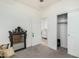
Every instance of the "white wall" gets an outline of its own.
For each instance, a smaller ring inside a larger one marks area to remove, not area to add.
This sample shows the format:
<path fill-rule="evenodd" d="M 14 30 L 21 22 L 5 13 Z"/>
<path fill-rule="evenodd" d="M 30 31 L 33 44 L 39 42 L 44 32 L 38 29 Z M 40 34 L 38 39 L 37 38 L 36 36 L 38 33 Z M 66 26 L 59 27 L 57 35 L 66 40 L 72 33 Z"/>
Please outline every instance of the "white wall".
<path fill-rule="evenodd" d="M 32 44 L 33 46 L 41 43 L 42 38 L 41 37 L 41 21 L 39 15 L 38 17 L 34 17 L 34 20 L 32 20 L 32 32 L 34 36 L 33 38 L 32 36 Z"/>
<path fill-rule="evenodd" d="M 53 5 L 47 9 L 44 13 L 44 16 L 42 17 L 47 17 L 49 25 L 47 26 L 49 26 L 48 29 L 48 43 L 50 48 L 57 49 L 57 41 L 56 43 L 57 39 L 57 24 L 56 26 L 57 22 L 57 16 L 58 14 L 67 13 L 71 11 L 79 8 L 79 0 L 63 0 L 59 2 L 54 5 Z"/>
<path fill-rule="evenodd" d="M 41 39 L 38 39 L 41 37 L 40 34 L 41 33 L 40 28 L 40 23 L 37 22 L 41 20 L 39 20 L 39 15 L 38 11 L 37 11 L 33 9 L 18 2 L 11 0 L 0 0 L 0 41 L 1 43 L 5 43 L 9 42 L 9 37 L 8 39 L 9 34 L 8 31 L 14 29 L 18 26 L 20 26 L 24 29 L 27 30 L 27 46 L 30 46 L 35 44 L 32 42 L 36 41 L 37 44 L 38 42 L 38 45 Z M 32 39 L 32 29 L 35 29 L 35 24 L 33 27 L 32 25 L 32 21 L 35 21 L 35 23 L 37 26 L 38 27 L 36 31 L 35 30 L 36 36 L 35 38 L 38 38 L 32 41 L 33 37 Z"/>
<path fill-rule="evenodd" d="M 57 48 L 57 28 L 56 30 L 57 26 L 57 23 L 56 16 L 52 15 L 53 16 L 49 16 L 48 19 L 48 47 L 49 47 L 56 50 Z"/>

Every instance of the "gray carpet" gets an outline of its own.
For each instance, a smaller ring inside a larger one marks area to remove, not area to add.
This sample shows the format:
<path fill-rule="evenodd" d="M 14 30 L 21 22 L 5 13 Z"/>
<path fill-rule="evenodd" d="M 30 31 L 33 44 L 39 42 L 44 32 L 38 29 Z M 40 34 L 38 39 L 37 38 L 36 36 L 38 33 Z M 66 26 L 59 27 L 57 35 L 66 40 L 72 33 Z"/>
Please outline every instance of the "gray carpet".
<path fill-rule="evenodd" d="M 53 50 L 45 46 L 41 45 L 37 45 L 37 46 L 30 47 L 28 48 L 15 53 L 15 55 L 11 58 L 75 58 L 75 57 L 70 55 L 65 52 L 67 51 L 63 49 L 63 48 L 58 50 L 58 51 Z"/>

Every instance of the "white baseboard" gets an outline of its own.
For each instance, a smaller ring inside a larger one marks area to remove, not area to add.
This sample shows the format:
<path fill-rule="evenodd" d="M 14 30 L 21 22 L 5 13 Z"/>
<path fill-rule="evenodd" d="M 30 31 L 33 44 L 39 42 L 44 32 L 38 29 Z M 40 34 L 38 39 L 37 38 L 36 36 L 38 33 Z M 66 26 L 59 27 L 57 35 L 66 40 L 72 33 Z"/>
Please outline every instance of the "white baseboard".
<path fill-rule="evenodd" d="M 31 45 L 27 45 L 27 48 L 33 46 L 35 46 L 41 44 L 41 42 L 37 43 L 35 43 Z"/>

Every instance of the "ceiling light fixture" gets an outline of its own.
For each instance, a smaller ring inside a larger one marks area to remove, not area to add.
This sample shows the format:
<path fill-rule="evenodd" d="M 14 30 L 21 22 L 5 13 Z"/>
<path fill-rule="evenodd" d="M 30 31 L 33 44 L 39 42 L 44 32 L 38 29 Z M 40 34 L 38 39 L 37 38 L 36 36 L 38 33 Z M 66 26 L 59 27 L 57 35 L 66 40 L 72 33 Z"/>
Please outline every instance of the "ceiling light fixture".
<path fill-rule="evenodd" d="M 40 2 L 44 2 L 44 0 L 40 0 Z"/>

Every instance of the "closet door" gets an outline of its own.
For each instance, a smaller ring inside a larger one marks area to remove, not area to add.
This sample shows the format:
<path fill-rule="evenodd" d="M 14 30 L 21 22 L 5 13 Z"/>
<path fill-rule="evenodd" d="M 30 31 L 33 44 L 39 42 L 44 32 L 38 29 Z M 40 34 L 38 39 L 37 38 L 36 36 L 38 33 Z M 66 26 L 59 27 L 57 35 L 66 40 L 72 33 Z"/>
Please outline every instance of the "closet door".
<path fill-rule="evenodd" d="M 79 57 L 79 11 L 75 11 L 68 14 L 68 53 L 75 56 Z"/>

